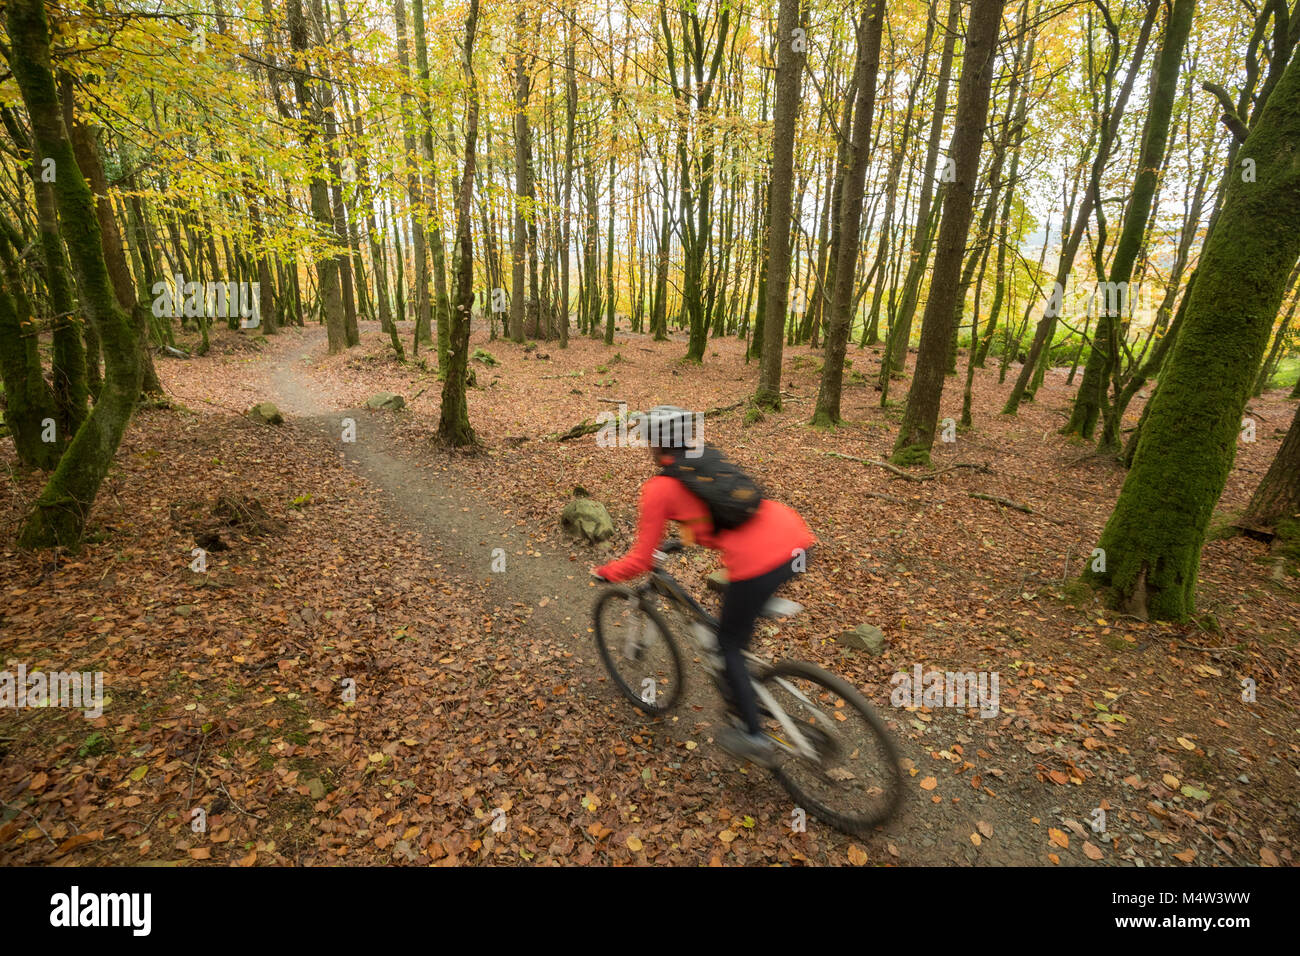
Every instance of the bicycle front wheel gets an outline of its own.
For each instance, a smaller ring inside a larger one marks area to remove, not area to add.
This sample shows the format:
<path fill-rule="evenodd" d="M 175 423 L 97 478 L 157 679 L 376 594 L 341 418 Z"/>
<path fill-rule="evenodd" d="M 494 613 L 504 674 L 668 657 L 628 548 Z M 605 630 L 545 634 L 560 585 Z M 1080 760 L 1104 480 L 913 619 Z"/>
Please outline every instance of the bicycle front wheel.
<path fill-rule="evenodd" d="M 593 612 L 596 643 L 604 665 L 622 694 L 635 706 L 648 714 L 664 714 L 678 702 L 684 682 L 682 665 L 678 649 L 667 624 L 657 611 L 643 602 L 637 593 L 621 586 L 608 590 L 598 598 Z"/>
<path fill-rule="evenodd" d="M 893 737 L 860 692 L 845 680 L 807 662 L 782 661 L 755 675 L 755 679 L 773 698 L 790 722 L 789 727 L 762 707 L 762 731 L 788 749 L 773 773 L 798 804 L 823 821 L 846 832 L 860 834 L 892 816 L 901 801 L 903 781 Z M 791 732 L 792 726 L 805 746 Z"/>

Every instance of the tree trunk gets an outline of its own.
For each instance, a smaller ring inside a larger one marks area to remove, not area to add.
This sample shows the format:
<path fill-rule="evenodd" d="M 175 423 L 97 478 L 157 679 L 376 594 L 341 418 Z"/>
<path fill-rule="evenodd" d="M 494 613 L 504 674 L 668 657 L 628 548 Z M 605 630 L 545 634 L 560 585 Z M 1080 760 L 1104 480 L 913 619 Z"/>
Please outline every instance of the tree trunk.
<path fill-rule="evenodd" d="M 415 294 L 414 310 L 415 326 L 412 339 L 414 353 L 418 354 L 420 343 L 429 341 L 431 313 L 429 261 L 424 223 L 416 130 L 417 121 L 409 95 L 404 88 L 401 97 L 403 124 L 403 144 L 407 167 L 407 193 L 410 210 L 413 264 L 408 288 L 413 287 Z M 404 0 L 394 0 L 394 16 L 396 28 L 396 37 L 401 74 L 408 84 L 411 79 L 405 5 Z M 400 320 L 405 318 L 404 310 L 400 310 Z"/>
<path fill-rule="evenodd" d="M 60 113 L 50 56 L 51 41 L 42 0 L 8 0 L 7 30 L 14 54 L 10 64 L 32 122 L 35 156 L 53 159 L 57 173 L 54 186 L 62 230 L 86 316 L 97 327 L 104 349 L 105 379 L 99 399 L 70 444 L 42 492 L 18 539 L 26 548 L 56 546 L 77 549 L 94 500 L 119 445 L 140 390 L 141 370 L 138 336 L 129 315 L 117 301 L 107 267 L 92 194 L 78 167 Z"/>
<path fill-rule="evenodd" d="M 798 112 L 801 78 L 806 56 L 806 41 L 800 28 L 801 0 L 780 0 L 776 37 L 777 57 L 768 239 L 767 248 L 768 276 L 765 311 L 765 332 L 758 388 L 753 400 L 757 406 L 778 410 L 781 406 L 780 393 L 783 346 L 782 326 L 789 297 L 791 224 L 795 129 Z"/>
<path fill-rule="evenodd" d="M 1134 291 L 1129 286 L 1152 206 L 1169 131 L 1183 50 L 1190 30 L 1196 0 L 1175 0 L 1153 68 L 1150 96 L 1138 161 L 1138 170 L 1127 212 L 1111 263 L 1104 303 L 1098 310 L 1098 323 L 1070 419 L 1062 433 L 1090 438 L 1103 409 L 1108 413 L 1100 448 L 1104 451 L 1118 451 L 1118 422 L 1109 412 L 1106 393 L 1111 373 L 1119 359 L 1119 346 L 1126 329 L 1123 301 Z M 1117 294 L 1120 288 L 1128 290 L 1128 295 Z"/>
<path fill-rule="evenodd" d="M 1240 522 L 1244 527 L 1276 529 L 1287 523 L 1291 524 L 1289 537 L 1300 537 L 1300 448 L 1300 408 L 1298 406 L 1290 427 L 1270 467 L 1253 494 Z"/>
<path fill-rule="evenodd" d="M 316 273 L 328 338 L 330 355 L 339 352 L 348 346 L 345 318 L 340 290 L 339 263 L 334 253 L 316 259 Z M 306 64 L 292 68 L 294 88 L 303 121 L 304 148 L 309 150 L 322 129 L 320 111 L 307 87 Z M 326 236 L 334 236 L 335 231 L 328 186 L 318 167 L 313 167 L 309 186 L 311 213 L 318 230 Z M 305 55 L 308 46 L 307 31 L 300 0 L 288 0 L 288 22 L 291 46 L 298 55 Z"/>
<path fill-rule="evenodd" d="M 867 0 L 857 32 L 858 43 L 855 73 L 858 78 L 849 168 L 844 174 L 841 193 L 840 242 L 835 268 L 831 308 L 827 317 L 824 362 L 812 424 L 820 426 L 835 426 L 841 422 L 840 407 L 844 357 L 853 316 L 854 290 L 859 247 L 859 233 L 866 168 L 868 164 L 884 16 L 884 0 Z M 780 313 L 784 318 L 784 302 Z"/>
<path fill-rule="evenodd" d="M 882 388 L 882 408 L 887 399 L 889 375 L 904 370 L 910 341 L 912 322 L 930 251 L 930 209 L 935 190 L 935 174 L 946 108 L 956 36 L 959 32 L 960 6 L 958 0 L 950 0 L 947 24 L 936 93 L 936 105 L 930 129 L 922 191 L 911 248 L 911 259 L 905 281 L 898 315 L 895 319 L 880 372 Z"/>
<path fill-rule="evenodd" d="M 17 257 L 23 243 L 16 230 L 6 220 L 0 240 L 0 378 L 3 382 L 6 401 L 4 419 L 13 439 L 18 458 L 23 464 L 49 471 L 56 468 L 65 442 L 73 433 L 58 430 L 59 409 L 43 374 L 36 326 L 32 319 L 31 305 L 24 290 Z M 50 424 L 54 426 L 54 441 L 45 441 Z"/>
<path fill-rule="evenodd" d="M 449 322 L 448 349 L 442 395 L 438 437 L 445 444 L 458 447 L 476 444 L 476 438 L 468 418 L 466 382 L 470 328 L 474 296 L 473 282 L 472 201 L 475 178 L 479 100 L 473 67 L 473 53 L 478 14 L 478 0 L 469 0 L 469 10 L 465 25 L 464 69 L 468 101 L 464 142 L 464 167 L 456 201 L 456 230 L 453 248 L 453 303 Z"/>
<path fill-rule="evenodd" d="M 928 464 L 938 418 L 948 350 L 955 318 L 957 288 L 967 236 L 969 231 L 982 142 L 987 119 L 995 49 L 1004 0 L 974 0 L 968 24 L 952 145 L 956 176 L 945 191 L 930 292 L 923 319 L 921 341 L 904 417 L 891 459 L 895 464 Z"/>
<path fill-rule="evenodd" d="M 1220 216 L 1204 246 L 1183 323 L 1147 415 L 1132 466 L 1099 544 L 1106 554 L 1106 570 L 1087 574 L 1095 583 L 1109 585 L 1119 607 L 1160 619 L 1182 619 L 1194 612 L 1196 581 L 1206 530 L 1233 463 L 1244 407 L 1281 301 L 1288 272 L 1300 254 L 1300 166 L 1294 161 L 1300 138 L 1300 57 L 1293 57 L 1241 147 L 1241 154 L 1256 161 L 1256 181 L 1229 180 Z"/>

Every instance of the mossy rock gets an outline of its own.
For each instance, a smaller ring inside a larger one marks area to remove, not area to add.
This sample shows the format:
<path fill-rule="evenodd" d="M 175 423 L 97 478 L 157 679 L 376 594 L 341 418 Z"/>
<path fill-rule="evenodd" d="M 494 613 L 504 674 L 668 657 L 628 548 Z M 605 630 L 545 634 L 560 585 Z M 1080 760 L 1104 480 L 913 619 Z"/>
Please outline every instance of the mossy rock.
<path fill-rule="evenodd" d="M 609 539 L 614 533 L 613 522 L 606 507 L 599 502 L 589 498 L 575 498 L 566 504 L 561 515 L 561 523 L 565 530 L 583 539 L 589 543 L 595 543 Z"/>
<path fill-rule="evenodd" d="M 263 424 L 278 425 L 283 424 L 284 420 L 282 415 L 275 404 L 268 402 L 263 402 L 255 405 L 246 413 L 250 418 Z"/>
<path fill-rule="evenodd" d="M 389 392 L 378 392 L 365 401 L 365 407 L 372 409 L 386 409 L 397 411 L 405 409 L 405 402 L 403 397 L 395 393 Z"/>

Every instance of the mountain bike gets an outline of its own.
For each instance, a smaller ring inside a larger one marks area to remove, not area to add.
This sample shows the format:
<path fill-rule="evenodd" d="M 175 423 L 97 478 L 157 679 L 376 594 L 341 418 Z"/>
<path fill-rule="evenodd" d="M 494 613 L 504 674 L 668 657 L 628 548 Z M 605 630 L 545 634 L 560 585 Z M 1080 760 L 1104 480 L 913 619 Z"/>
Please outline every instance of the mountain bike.
<path fill-rule="evenodd" d="M 860 692 L 844 679 L 803 660 L 768 662 L 745 652 L 759 702 L 761 729 L 775 744 L 779 756 L 771 772 L 801 807 L 835 828 L 857 835 L 891 817 L 902 797 L 902 774 L 891 734 Z M 655 552 L 653 569 L 646 581 L 634 589 L 615 584 L 601 593 L 593 607 L 595 638 L 603 663 L 622 694 L 635 706 L 649 715 L 666 715 L 680 700 L 685 686 L 682 653 L 673 629 L 657 605 L 662 601 L 675 618 L 680 617 L 714 686 L 724 700 L 726 716 L 740 727 L 743 723 L 731 704 L 717 638 L 718 623 L 663 566 L 669 555 L 682 550 L 683 542 L 669 539 Z M 774 597 L 763 610 L 763 618 L 789 618 L 803 609 L 797 603 Z"/>

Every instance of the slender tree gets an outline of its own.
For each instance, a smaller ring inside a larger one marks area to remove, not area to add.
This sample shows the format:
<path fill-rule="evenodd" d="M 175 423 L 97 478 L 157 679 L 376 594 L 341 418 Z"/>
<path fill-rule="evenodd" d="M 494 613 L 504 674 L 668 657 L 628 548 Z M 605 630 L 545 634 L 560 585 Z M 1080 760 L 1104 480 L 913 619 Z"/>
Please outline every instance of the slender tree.
<path fill-rule="evenodd" d="M 967 28 L 952 148 L 956 174 L 944 194 L 930 294 L 923 317 L 921 341 L 903 420 L 891 460 L 896 464 L 928 464 L 937 424 L 950 342 L 956 315 L 956 294 L 970 223 L 981 149 L 987 120 L 994 59 L 1004 0 L 974 0 Z"/>

